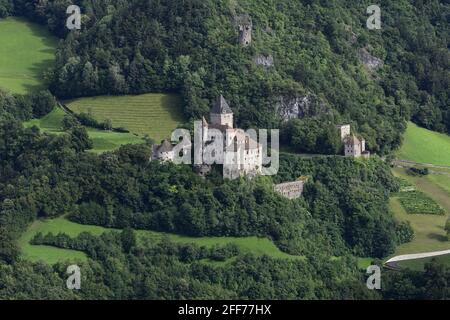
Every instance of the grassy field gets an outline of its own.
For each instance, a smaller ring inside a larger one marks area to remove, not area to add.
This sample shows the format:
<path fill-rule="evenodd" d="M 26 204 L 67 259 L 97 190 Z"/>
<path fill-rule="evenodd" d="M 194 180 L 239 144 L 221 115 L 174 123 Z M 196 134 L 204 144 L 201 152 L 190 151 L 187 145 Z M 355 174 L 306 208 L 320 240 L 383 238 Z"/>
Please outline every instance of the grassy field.
<path fill-rule="evenodd" d="M 58 248 L 50 246 L 32 245 L 29 243 L 36 234 L 40 232 L 44 235 L 50 233 L 57 234 L 62 232 L 74 238 L 82 232 L 88 232 L 94 235 L 100 235 L 106 231 L 107 229 L 95 226 L 89 226 L 73 223 L 63 218 L 56 218 L 58 219 L 44 220 L 36 220 L 21 237 L 19 240 L 19 245 L 21 249 L 23 257 L 28 260 L 35 261 L 43 261 L 49 264 L 52 264 L 63 261 L 86 260 L 87 256 L 83 252 Z"/>
<path fill-rule="evenodd" d="M 8 18 L 0 20 L 0 87 L 8 90 L 14 93 L 24 93 L 43 88 L 42 77 L 44 71 L 50 67 L 54 61 L 54 52 L 58 41 L 53 37 L 42 27 L 20 18 Z"/>
<path fill-rule="evenodd" d="M 125 144 L 138 144 L 143 142 L 142 139 L 130 133 L 120 133 L 95 129 L 91 128 L 87 128 L 89 136 L 93 141 L 94 147 L 91 151 L 98 153 L 113 150 Z M 39 119 L 34 119 L 23 124 L 27 127 L 30 127 L 34 125 L 38 126 L 42 131 L 54 134 L 62 134 L 61 123 L 65 113 L 60 107 L 56 107 L 53 111 L 44 117 Z"/>
<path fill-rule="evenodd" d="M 412 242 L 404 244 L 398 247 L 394 255 L 417 253 L 450 249 L 450 242 L 447 240 L 444 228 L 445 223 L 450 213 L 450 192 L 445 188 L 434 182 L 435 178 L 439 180 L 441 184 L 450 186 L 450 177 L 438 175 L 430 175 L 422 177 L 418 177 L 407 175 L 404 169 L 395 168 L 393 174 L 404 179 L 416 187 L 416 189 L 423 192 L 442 206 L 446 211 L 446 215 L 430 215 L 408 214 L 401 205 L 397 197 L 391 198 L 390 207 L 398 220 L 403 221 L 410 221 L 411 225 L 415 232 L 415 238 Z"/>
<path fill-rule="evenodd" d="M 144 94 L 135 96 L 103 96 L 78 99 L 66 102 L 67 106 L 73 111 L 77 113 L 85 112 L 90 114 L 99 121 L 103 121 L 107 119 L 111 120 L 114 127 L 123 127 L 134 133 L 138 134 L 142 136 L 147 135 L 158 143 L 165 138 L 170 138 L 171 132 L 180 124 L 185 121 L 182 114 L 180 98 L 176 95 L 156 94 Z"/>
<path fill-rule="evenodd" d="M 432 174 L 434 175 L 429 175 L 428 179 L 436 185 L 440 187 L 446 191 L 450 194 L 450 176 L 442 175 L 436 175 Z"/>
<path fill-rule="evenodd" d="M 437 165 L 450 166 L 450 136 L 431 131 L 420 127 L 410 122 L 404 137 L 404 142 L 402 147 L 397 154 L 398 158 L 421 163 L 427 163 Z"/>
<path fill-rule="evenodd" d="M 19 241 L 22 252 L 23 258 L 33 261 L 42 261 L 51 264 L 61 261 L 70 260 L 85 260 L 87 256 L 83 253 L 78 251 L 55 248 L 56 247 L 30 245 L 29 241 L 39 232 L 46 234 L 51 232 L 55 235 L 62 232 L 74 238 L 82 232 L 89 232 L 95 235 L 99 235 L 104 232 L 114 230 L 95 226 L 83 225 L 71 222 L 64 218 L 57 218 L 50 220 L 43 220 L 35 221 L 22 236 Z M 244 252 L 250 252 L 256 255 L 267 255 L 276 258 L 300 259 L 303 257 L 289 255 L 279 250 L 271 240 L 265 238 L 249 237 L 207 237 L 197 238 L 159 232 L 139 230 L 137 234 L 140 241 L 147 238 L 158 241 L 166 237 L 175 242 L 182 243 L 193 243 L 202 246 L 210 247 L 216 245 L 225 245 L 229 243 L 235 244 Z"/>

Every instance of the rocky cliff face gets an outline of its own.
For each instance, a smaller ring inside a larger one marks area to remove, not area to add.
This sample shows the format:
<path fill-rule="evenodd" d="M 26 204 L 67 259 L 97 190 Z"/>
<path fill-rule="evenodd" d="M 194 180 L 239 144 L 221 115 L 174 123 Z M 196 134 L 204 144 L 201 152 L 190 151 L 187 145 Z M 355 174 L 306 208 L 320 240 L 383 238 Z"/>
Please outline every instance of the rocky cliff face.
<path fill-rule="evenodd" d="M 272 55 L 259 55 L 255 57 L 254 58 L 253 60 L 255 64 L 263 66 L 267 68 L 275 66 L 274 65 L 274 59 Z"/>
<path fill-rule="evenodd" d="M 360 48 L 358 52 L 358 57 L 360 61 L 365 67 L 371 71 L 374 71 L 379 68 L 383 66 L 384 64 L 383 60 L 380 59 L 371 55 L 366 48 Z"/>
<path fill-rule="evenodd" d="M 309 116 L 317 116 L 317 115 L 331 112 L 328 106 L 327 106 L 316 96 L 312 94 L 306 96 L 286 95 L 278 97 L 276 106 L 278 113 L 283 120 L 283 121 L 287 121 L 291 119 L 303 118 Z"/>

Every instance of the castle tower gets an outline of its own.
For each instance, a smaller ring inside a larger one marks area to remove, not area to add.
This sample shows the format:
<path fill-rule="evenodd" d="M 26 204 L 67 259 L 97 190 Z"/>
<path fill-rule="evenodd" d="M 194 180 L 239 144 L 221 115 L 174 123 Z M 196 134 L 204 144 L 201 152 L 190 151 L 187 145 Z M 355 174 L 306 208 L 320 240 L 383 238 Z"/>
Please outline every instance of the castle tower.
<path fill-rule="evenodd" d="M 339 131 L 341 139 L 341 141 L 344 141 L 346 137 L 350 135 L 351 133 L 351 128 L 350 124 L 345 124 L 347 125 L 338 125 L 337 128 Z"/>
<path fill-rule="evenodd" d="M 240 16 L 236 19 L 238 27 L 239 27 L 239 41 L 240 45 L 246 47 L 250 45 L 252 41 L 252 29 L 253 27 L 251 17 L 247 14 L 245 14 Z"/>
<path fill-rule="evenodd" d="M 241 45 L 245 47 L 250 45 L 252 40 L 252 25 L 250 24 L 244 24 L 239 26 L 239 41 Z"/>
<path fill-rule="evenodd" d="M 221 126 L 226 126 L 230 128 L 233 128 L 233 113 L 231 109 L 226 101 L 222 95 L 220 95 L 220 96 L 216 102 L 211 110 L 210 114 L 210 118 L 211 124 Z"/>
<path fill-rule="evenodd" d="M 349 135 L 344 139 L 345 155 L 347 157 L 353 157 L 357 158 L 361 157 L 363 151 L 362 150 L 362 144 L 360 140 L 355 136 L 353 135 Z"/>

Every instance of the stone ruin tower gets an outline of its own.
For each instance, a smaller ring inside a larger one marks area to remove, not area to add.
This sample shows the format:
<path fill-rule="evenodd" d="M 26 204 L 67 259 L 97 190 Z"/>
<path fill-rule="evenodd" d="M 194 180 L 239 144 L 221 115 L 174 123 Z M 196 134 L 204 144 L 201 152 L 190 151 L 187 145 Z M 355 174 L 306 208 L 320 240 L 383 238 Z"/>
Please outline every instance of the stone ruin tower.
<path fill-rule="evenodd" d="M 251 17 L 247 14 L 243 14 L 245 15 L 241 15 L 236 18 L 236 23 L 239 29 L 239 42 L 241 46 L 246 47 L 250 45 L 252 41 L 252 30 L 253 26 Z"/>

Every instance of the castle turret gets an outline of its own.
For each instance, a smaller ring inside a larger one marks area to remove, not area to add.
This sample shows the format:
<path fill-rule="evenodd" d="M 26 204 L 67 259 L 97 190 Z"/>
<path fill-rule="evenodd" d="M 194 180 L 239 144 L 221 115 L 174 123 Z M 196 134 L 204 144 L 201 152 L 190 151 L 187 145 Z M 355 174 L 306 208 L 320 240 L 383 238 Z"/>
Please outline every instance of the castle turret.
<path fill-rule="evenodd" d="M 251 17 L 247 14 L 243 14 L 245 15 L 242 15 L 237 18 L 237 22 L 239 29 L 239 44 L 245 47 L 250 45 L 252 41 L 252 29 L 253 27 Z"/>
<path fill-rule="evenodd" d="M 339 130 L 340 138 L 341 136 L 341 141 L 344 141 L 346 137 L 350 135 L 351 133 L 351 126 L 348 124 L 344 125 L 338 125 L 337 128 Z"/>
<path fill-rule="evenodd" d="M 230 128 L 233 128 L 233 113 L 231 109 L 226 101 L 222 95 L 220 95 L 220 96 L 216 102 L 211 110 L 210 114 L 210 118 L 211 124 L 219 126 L 226 126 Z"/>

